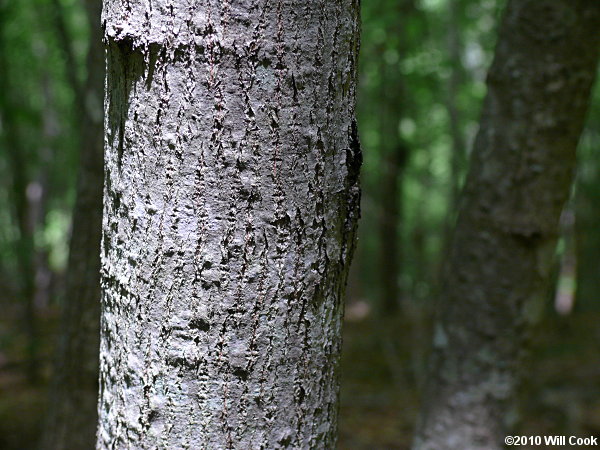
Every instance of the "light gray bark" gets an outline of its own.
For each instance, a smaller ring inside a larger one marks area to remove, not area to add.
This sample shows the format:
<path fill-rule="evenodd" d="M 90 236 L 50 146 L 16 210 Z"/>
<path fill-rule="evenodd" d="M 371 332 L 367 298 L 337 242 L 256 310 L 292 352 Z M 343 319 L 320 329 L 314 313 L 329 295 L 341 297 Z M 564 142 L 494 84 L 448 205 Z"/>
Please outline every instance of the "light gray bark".
<path fill-rule="evenodd" d="M 527 333 L 545 297 L 557 238 L 559 216 L 568 197 L 575 165 L 575 150 L 582 129 L 597 65 L 600 45 L 600 2 L 585 0 L 511 0 L 508 4 L 500 33 L 494 62 L 488 76 L 488 93 L 461 203 L 457 225 L 442 281 L 442 302 L 434 339 L 434 354 L 422 420 L 417 432 L 414 447 L 419 450 L 460 449 L 494 450 L 504 448 L 508 407 L 515 393 L 518 380 L 519 359 Z"/>
<path fill-rule="evenodd" d="M 354 120 L 355 75 L 358 40 L 358 2 L 354 0 L 253 1 L 249 0 L 194 2 L 179 0 L 132 1 L 105 0 L 103 22 L 108 53 L 105 138 L 106 170 L 102 257 L 101 385 L 98 448 L 333 448 L 335 443 L 338 390 L 337 373 L 344 291 L 358 213 L 360 152 Z"/>

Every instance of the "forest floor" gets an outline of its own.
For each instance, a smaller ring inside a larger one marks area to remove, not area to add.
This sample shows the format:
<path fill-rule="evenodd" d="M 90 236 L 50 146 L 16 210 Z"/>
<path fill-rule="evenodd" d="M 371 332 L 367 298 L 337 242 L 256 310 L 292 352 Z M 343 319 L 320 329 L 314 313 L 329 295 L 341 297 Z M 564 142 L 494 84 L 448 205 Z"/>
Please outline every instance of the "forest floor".
<path fill-rule="evenodd" d="M 421 387 L 418 381 L 423 379 L 426 357 L 426 344 L 423 337 L 428 335 L 426 327 L 413 318 L 401 317 L 396 320 L 382 322 L 370 316 L 361 321 L 349 321 L 345 322 L 341 385 L 340 434 L 339 449 L 344 450 L 402 450 L 410 448 L 412 433 L 417 417 Z M 517 431 L 521 435 L 560 435 L 584 437 L 600 435 L 600 313 L 582 313 L 561 317 L 550 311 L 547 317 L 533 335 L 529 360 L 521 393 L 520 414 Z"/>
<path fill-rule="evenodd" d="M 350 314 L 344 332 L 344 349 L 341 364 L 340 450 L 389 450 L 409 448 L 419 405 L 419 381 L 423 379 L 426 356 L 427 327 L 413 317 L 382 321 L 370 314 L 358 319 Z M 600 314 L 572 314 L 565 318 L 551 314 L 535 335 L 530 366 L 522 395 L 522 418 L 518 434 L 529 435 L 555 435 L 600 436 Z M 0 450 L 34 450 L 46 405 L 46 382 L 31 383 L 26 379 L 23 361 L 24 341 L 18 338 L 18 322 L 5 313 L 0 321 Z M 46 345 L 41 350 L 47 379 L 51 349 L 46 338 Z M 45 335 L 50 336 L 56 321 L 55 317 L 48 316 L 43 328 Z"/>

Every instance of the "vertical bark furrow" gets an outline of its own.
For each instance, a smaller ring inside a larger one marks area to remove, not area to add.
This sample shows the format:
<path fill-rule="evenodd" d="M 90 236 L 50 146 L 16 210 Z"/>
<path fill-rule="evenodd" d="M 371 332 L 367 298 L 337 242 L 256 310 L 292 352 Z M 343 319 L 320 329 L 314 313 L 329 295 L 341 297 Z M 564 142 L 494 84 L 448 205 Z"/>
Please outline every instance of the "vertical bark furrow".
<path fill-rule="evenodd" d="M 108 119 L 103 268 L 104 290 L 99 447 L 172 448 L 329 448 L 334 446 L 337 408 L 337 359 L 339 354 L 343 288 L 350 258 L 358 206 L 356 164 L 348 161 L 348 150 L 356 147 L 351 131 L 354 112 L 354 87 L 344 88 L 342 80 L 355 77 L 358 5 L 348 0 L 336 2 L 237 1 L 200 6 L 155 0 L 151 8 L 143 1 L 124 3 L 106 0 L 103 19 L 109 51 L 108 90 L 126 86 L 125 94 L 107 96 Z M 113 130 L 116 111 L 123 111 L 122 138 Z M 127 52 L 110 52 L 127 44 Z"/>

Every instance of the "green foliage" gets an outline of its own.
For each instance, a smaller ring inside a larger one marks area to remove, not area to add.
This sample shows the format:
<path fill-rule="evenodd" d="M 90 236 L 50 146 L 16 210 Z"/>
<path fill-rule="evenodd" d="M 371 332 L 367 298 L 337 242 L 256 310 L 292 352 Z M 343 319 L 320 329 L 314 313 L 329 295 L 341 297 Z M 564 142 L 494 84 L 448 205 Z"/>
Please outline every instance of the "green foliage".
<path fill-rule="evenodd" d="M 56 1 L 52 0 L 6 0 L 0 3 L 0 55 L 2 94 L 0 105 L 0 239 L 0 279 L 10 283 L 22 283 L 22 278 L 31 275 L 20 272 L 16 264 L 19 240 L 23 238 L 23 232 L 18 223 L 14 199 L 22 197 L 33 234 L 36 252 L 50 253 L 52 269 L 58 272 L 64 271 L 70 210 L 73 203 L 77 161 L 77 144 L 76 121 L 78 112 L 74 106 L 74 90 L 69 73 L 75 73 L 75 79 L 83 79 L 87 46 L 87 32 L 84 12 L 81 3 L 75 0 Z M 58 31 L 58 20 L 64 22 L 70 48 L 66 49 Z M 74 66 L 68 65 L 67 51 L 74 56 Z M 24 186 L 15 186 L 19 178 Z"/>
<path fill-rule="evenodd" d="M 366 0 L 362 2 L 362 30 L 358 100 L 358 122 L 364 154 L 362 218 L 351 295 L 362 297 L 376 307 L 382 291 L 380 274 L 387 262 L 381 259 L 381 249 L 393 241 L 399 243 L 397 283 L 408 311 L 428 305 L 435 295 L 437 274 L 457 209 L 457 194 L 463 182 L 485 92 L 485 77 L 493 55 L 499 16 L 505 4 L 505 0 Z M 5 319 L 0 325 L 0 362 L 4 362 L 9 347 L 23 349 L 27 340 L 21 326 L 25 287 L 36 279 L 33 262 L 48 270 L 52 277 L 52 297 L 59 297 L 67 261 L 71 211 L 74 202 L 78 153 L 78 112 L 74 85 L 85 80 L 89 30 L 81 0 L 0 0 L 0 303 Z M 557 254 L 563 258 L 563 271 L 556 276 L 559 294 L 569 295 L 576 290 L 575 311 L 599 311 L 598 291 L 600 242 L 600 86 L 596 86 L 587 128 L 580 145 L 576 187 L 572 206 L 576 219 L 574 228 L 566 231 Z M 367 322 L 350 326 L 350 364 L 364 356 L 383 351 L 376 335 L 382 327 Z M 382 235 L 381 226 L 391 204 L 385 194 L 392 179 L 399 183 L 392 202 L 399 210 L 394 234 Z M 394 318 L 412 323 L 394 327 L 403 329 L 402 342 L 425 341 L 427 336 L 419 331 L 417 322 L 403 316 Z M 364 363 L 365 378 L 373 377 L 373 368 L 385 369 L 384 359 Z M 0 404 L 0 415 L 20 417 L 11 404 Z M 19 204 L 26 209 L 31 233 L 19 222 Z M 562 342 L 558 330 L 552 341 L 556 347 Z M 407 149 L 404 158 L 396 159 L 399 147 Z M 569 252 L 576 254 L 576 268 L 568 258 Z M 365 422 L 362 410 L 355 423 Z M 575 350 L 564 353 L 576 360 Z M 368 325 L 374 329 L 353 331 Z M 346 373 L 357 373 L 356 365 Z M 550 376 L 542 369 L 539 376 Z M 352 347 L 360 349 L 354 356 Z"/>
<path fill-rule="evenodd" d="M 375 0 L 363 3 L 363 19 L 358 102 L 358 115 L 365 162 L 362 174 L 363 192 L 363 218 L 360 229 L 361 259 L 377 262 L 379 248 L 386 244 L 377 234 L 378 223 L 385 211 L 380 199 L 382 195 L 382 175 L 386 168 L 386 155 L 392 154 L 402 141 L 408 149 L 408 158 L 401 174 L 397 201 L 400 208 L 398 234 L 386 238 L 400 240 L 402 272 L 399 276 L 402 297 L 406 300 L 427 298 L 433 289 L 438 269 L 437 262 L 444 247 L 455 209 L 451 192 L 459 189 L 466 170 L 466 161 L 477 127 L 481 103 L 485 94 L 485 74 L 492 57 L 498 15 L 503 2 L 494 0 L 482 1 L 444 0 L 398 1 Z M 361 276 L 368 290 L 362 294 L 371 298 L 378 297 L 377 272 L 385 261 L 363 266 L 376 269 L 362 271 Z M 453 131 L 450 114 L 453 109 L 457 117 L 458 127 Z M 457 133 L 463 148 L 455 148 L 453 133 Z M 453 158 L 458 158 L 459 166 L 453 169 Z M 453 41 L 456 48 L 450 48 Z"/>

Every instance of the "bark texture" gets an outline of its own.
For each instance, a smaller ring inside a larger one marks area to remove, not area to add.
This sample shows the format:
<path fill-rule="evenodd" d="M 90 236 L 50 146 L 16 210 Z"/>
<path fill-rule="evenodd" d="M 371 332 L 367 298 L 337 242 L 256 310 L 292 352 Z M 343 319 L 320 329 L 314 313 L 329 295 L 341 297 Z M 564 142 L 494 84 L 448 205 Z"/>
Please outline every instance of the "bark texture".
<path fill-rule="evenodd" d="M 102 222 L 103 160 L 103 123 L 102 104 L 104 81 L 104 55 L 100 22 L 101 2 L 97 0 L 86 0 L 85 5 L 90 25 L 90 47 L 88 51 L 87 65 L 88 77 L 81 87 L 75 77 L 71 78 L 77 96 L 76 101 L 80 115 L 80 157 L 76 203 L 74 209 L 65 295 L 58 348 L 50 391 L 50 405 L 40 445 L 40 449 L 92 449 L 96 441 L 98 388 L 100 308 L 100 246 Z M 65 34 L 64 43 L 71 42 Z M 76 67 L 69 67 L 73 72 Z"/>
<path fill-rule="evenodd" d="M 443 278 L 441 312 L 434 336 L 434 354 L 424 412 L 414 445 L 414 449 L 502 449 L 508 407 L 518 379 L 518 361 L 528 329 L 543 301 L 554 254 L 560 214 L 568 197 L 575 165 L 575 150 L 582 129 L 597 65 L 600 40 L 600 3 L 586 0 L 509 0 L 501 29 L 494 62 L 488 75 L 488 91 L 459 213 L 458 222 Z"/>
<path fill-rule="evenodd" d="M 106 168 L 102 257 L 101 377 L 98 448 L 333 448 L 335 444 L 338 389 L 337 374 L 344 289 L 353 247 L 359 200 L 358 175 L 361 158 L 354 118 L 355 76 L 358 39 L 358 2 L 354 0 L 253 1 L 249 0 L 193 2 L 180 0 L 130 1 L 105 0 L 103 22 L 107 50 L 107 83 L 105 136 Z"/>

